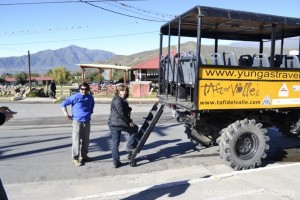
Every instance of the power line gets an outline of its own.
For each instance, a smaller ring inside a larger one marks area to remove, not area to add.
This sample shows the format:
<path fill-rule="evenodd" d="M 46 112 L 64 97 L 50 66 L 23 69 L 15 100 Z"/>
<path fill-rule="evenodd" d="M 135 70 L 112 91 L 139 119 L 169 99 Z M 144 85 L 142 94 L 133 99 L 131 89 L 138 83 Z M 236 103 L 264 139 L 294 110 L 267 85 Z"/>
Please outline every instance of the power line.
<path fill-rule="evenodd" d="M 124 16 L 138 19 L 147 21 L 160 22 L 167 22 L 165 21 L 159 20 L 155 20 L 138 17 L 118 12 L 101 7 L 91 3 L 104 2 L 112 2 L 110 1 L 118 2 L 114 0 L 77 0 L 65 0 L 63 1 L 54 1 L 36 2 L 31 2 L 13 3 L 4 3 L 0 4 L 0 6 L 9 6 L 24 5 L 43 4 L 51 4 L 74 3 L 85 3 L 97 8 L 110 12 Z M 120 1 L 143 1 L 141 0 L 117 0 Z"/>
<path fill-rule="evenodd" d="M 84 40 L 88 40 L 99 39 L 108 38 L 121 37 L 128 36 L 141 35 L 145 34 L 158 33 L 158 31 L 153 31 L 151 32 L 145 32 L 137 33 L 127 34 L 115 35 L 107 36 L 95 37 L 81 38 L 65 40 L 57 40 L 41 42 L 24 43 L 20 43 L 0 44 L 1 45 L 5 46 L 6 45 L 10 45 L 8 46 L 15 45 L 21 45 L 36 44 L 53 43 L 58 42 L 75 41 Z"/>
<path fill-rule="evenodd" d="M 74 30 L 90 28 L 88 25 L 83 25 L 85 26 L 79 25 L 75 26 L 71 26 L 67 27 L 68 26 L 62 27 L 55 27 L 49 28 L 42 30 L 32 30 L 26 29 L 28 30 L 9 31 L 5 31 L 4 33 L 0 34 L 1 35 L 11 35 L 26 34 L 30 34 L 42 32 L 48 31 L 51 32 L 57 31 Z"/>
<path fill-rule="evenodd" d="M 117 2 L 119 1 L 115 1 L 112 3 L 118 4 L 122 5 L 121 6 L 137 10 L 137 11 L 146 13 L 150 14 L 164 17 L 167 16 L 171 18 L 177 17 L 176 16 L 164 13 L 159 13 L 155 11 L 152 11 L 136 7 L 123 3 Z"/>
<path fill-rule="evenodd" d="M 24 5 L 28 5 L 45 4 L 56 4 L 73 3 L 82 3 L 82 1 L 80 0 L 66 0 L 62 1 L 53 1 L 37 2 L 29 2 L 13 3 L 0 3 L 0 6 L 13 6 Z M 93 3 L 97 2 L 101 2 L 116 1 L 114 0 L 88 0 L 84 2 L 89 2 Z M 143 1 L 141 0 L 117 0 L 120 1 Z"/>
<path fill-rule="evenodd" d="M 138 15 L 154 19 L 160 20 L 162 19 L 155 16 L 156 17 L 154 17 L 144 13 L 142 13 L 139 11 L 132 10 L 131 8 L 124 7 L 120 5 L 116 4 L 114 3 L 116 2 L 105 2 L 105 4 L 112 6 L 116 8 L 130 12 Z"/>
<path fill-rule="evenodd" d="M 147 21 L 160 22 L 166 22 L 168 21 L 154 20 L 148 19 L 134 16 L 125 14 L 123 13 L 118 12 L 104 8 L 93 4 L 88 2 L 89 1 L 80 1 L 87 4 L 88 4 L 92 6 L 106 11 L 111 12 L 115 14 L 118 14 L 124 16 L 138 19 Z"/>

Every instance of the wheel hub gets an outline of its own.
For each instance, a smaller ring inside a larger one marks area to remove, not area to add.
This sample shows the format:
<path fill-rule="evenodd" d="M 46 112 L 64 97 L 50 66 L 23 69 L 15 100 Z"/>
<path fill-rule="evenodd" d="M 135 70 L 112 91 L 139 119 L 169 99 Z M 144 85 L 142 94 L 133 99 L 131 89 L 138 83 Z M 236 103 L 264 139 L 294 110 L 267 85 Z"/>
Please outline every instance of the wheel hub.
<path fill-rule="evenodd" d="M 244 153 L 248 152 L 251 148 L 252 144 L 252 142 L 249 137 L 244 138 L 240 139 L 240 144 L 238 148 L 238 150 L 240 153 Z"/>
<path fill-rule="evenodd" d="M 248 159 L 254 156 L 257 150 L 258 146 L 257 138 L 252 134 L 250 133 L 246 133 L 242 135 L 237 139 L 236 148 L 236 152 L 237 156 L 241 159 Z"/>

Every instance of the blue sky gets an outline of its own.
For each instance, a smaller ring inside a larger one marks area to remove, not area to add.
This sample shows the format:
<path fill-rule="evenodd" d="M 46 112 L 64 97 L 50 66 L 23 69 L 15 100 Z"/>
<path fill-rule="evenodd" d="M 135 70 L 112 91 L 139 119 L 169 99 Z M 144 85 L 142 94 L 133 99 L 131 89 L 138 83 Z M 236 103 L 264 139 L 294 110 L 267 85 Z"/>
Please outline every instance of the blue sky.
<path fill-rule="evenodd" d="M 300 18 L 300 0 L 249 0 L 247 1 L 237 0 L 142 0 L 120 1 L 116 2 L 105 0 L 101 2 L 95 2 L 83 3 L 77 0 L 0 0 L 0 57 L 18 56 L 27 55 L 28 49 L 31 54 L 48 49 L 54 50 L 72 45 L 76 45 L 85 48 L 91 49 L 106 50 L 121 55 L 129 55 L 143 51 L 157 49 L 159 46 L 159 32 L 160 26 L 172 18 L 169 17 L 181 14 L 194 6 L 199 5 L 270 14 Z M 46 2 L 61 2 L 59 3 L 44 3 Z M 20 5 L 17 3 L 25 3 Z"/>

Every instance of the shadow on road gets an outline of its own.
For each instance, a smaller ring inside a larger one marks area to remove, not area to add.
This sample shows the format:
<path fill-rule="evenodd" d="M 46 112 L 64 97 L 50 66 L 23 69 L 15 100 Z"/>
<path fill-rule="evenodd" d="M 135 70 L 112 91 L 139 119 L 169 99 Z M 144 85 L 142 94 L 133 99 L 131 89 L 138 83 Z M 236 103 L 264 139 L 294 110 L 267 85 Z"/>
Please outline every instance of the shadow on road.
<path fill-rule="evenodd" d="M 262 165 L 263 167 L 268 165 L 271 164 L 279 162 L 300 162 L 300 138 L 298 137 L 289 137 L 284 135 L 276 129 L 272 128 L 269 128 L 267 134 L 271 140 L 268 142 L 269 148 L 270 149 L 266 151 L 267 155 L 266 159 L 264 159 Z"/>
<path fill-rule="evenodd" d="M 34 144 L 45 143 L 53 141 L 63 140 L 67 138 L 70 138 L 70 136 L 66 136 L 64 137 L 58 137 L 50 139 L 41 140 L 28 142 L 21 143 L 17 143 L 10 145 L 0 147 L 0 151 L 1 159 L 6 159 L 18 157 L 27 156 L 31 155 L 55 150 L 64 148 L 71 147 L 71 144 L 62 145 L 44 148 L 33 150 L 16 153 L 6 155 L 2 155 L 3 153 L 4 152 L 13 151 L 15 149 L 13 149 L 14 147 L 19 148 L 22 146 L 29 146 Z M 4 150 L 4 151 L 2 149 L 5 149 L 8 148 L 8 150 Z M 9 149 L 10 148 L 12 149 Z"/>
<path fill-rule="evenodd" d="M 159 144 L 164 145 L 162 144 L 171 143 L 176 143 L 176 144 L 170 147 L 167 147 L 159 150 L 158 152 L 141 157 L 138 157 L 136 160 L 137 162 L 143 160 L 147 160 L 152 163 L 153 162 L 155 162 L 170 158 L 186 154 L 192 152 L 190 151 L 194 151 L 194 145 L 190 142 L 184 142 L 178 143 L 182 140 L 178 139 L 174 139 L 176 140 L 164 140 L 156 142 L 154 142 L 145 146 L 145 150 L 150 147 L 153 148 L 155 148 L 152 146 L 159 146 Z M 148 164 L 146 163 L 144 163 L 142 164 L 136 164 L 138 165 L 136 166 Z"/>
<path fill-rule="evenodd" d="M 171 198 L 176 197 L 186 192 L 187 188 L 191 185 L 186 181 L 180 181 L 178 182 L 168 183 L 151 187 L 151 188 L 145 190 L 138 193 L 125 198 L 122 198 L 122 200 L 134 200 L 138 199 L 149 200 L 157 199 L 161 197 L 166 195 Z"/>
<path fill-rule="evenodd" d="M 163 159 L 183 154 L 187 151 L 193 149 L 194 145 L 190 142 L 188 142 L 184 144 L 178 144 L 181 140 L 182 139 L 165 140 L 159 139 L 161 140 L 150 143 L 146 143 L 143 147 L 141 151 L 143 151 L 157 148 L 158 147 L 167 144 L 178 143 L 174 145 L 172 145 L 173 147 L 163 149 L 156 153 L 151 155 L 147 156 L 147 159 L 150 158 L 151 162 L 157 160 L 161 157 L 163 157 Z M 89 151 L 92 152 L 110 152 L 108 153 L 104 154 L 94 157 L 95 160 L 102 160 L 111 159 L 112 157 L 110 151 L 111 151 L 111 136 L 109 133 L 108 135 L 99 137 L 94 139 L 90 139 L 90 144 Z M 151 134 L 156 134 L 163 138 L 163 137 L 168 135 L 164 132 L 168 129 L 178 125 L 171 124 L 167 126 L 156 126 Z M 123 143 L 127 143 L 127 139 L 128 135 L 124 132 L 121 135 L 121 139 L 120 144 Z M 127 154 L 127 152 L 123 150 L 119 149 L 121 151 L 119 152 L 120 156 L 128 155 Z"/>

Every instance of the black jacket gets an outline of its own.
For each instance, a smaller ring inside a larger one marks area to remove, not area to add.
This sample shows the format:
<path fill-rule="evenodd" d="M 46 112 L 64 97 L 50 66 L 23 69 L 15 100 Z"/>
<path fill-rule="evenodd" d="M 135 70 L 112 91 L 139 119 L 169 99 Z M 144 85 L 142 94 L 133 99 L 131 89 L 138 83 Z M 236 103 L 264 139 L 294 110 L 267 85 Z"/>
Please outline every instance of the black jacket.
<path fill-rule="evenodd" d="M 112 101 L 111 105 L 110 114 L 108 122 L 108 125 L 114 127 L 128 127 L 132 120 L 130 117 L 131 108 L 129 106 L 127 101 L 122 98 L 118 95 L 115 95 Z"/>
<path fill-rule="evenodd" d="M 0 113 L 0 125 L 4 124 L 6 117 L 7 116 L 3 113 Z"/>
<path fill-rule="evenodd" d="M 56 84 L 54 83 L 50 83 L 50 89 L 51 91 L 55 91 L 56 89 Z"/>

